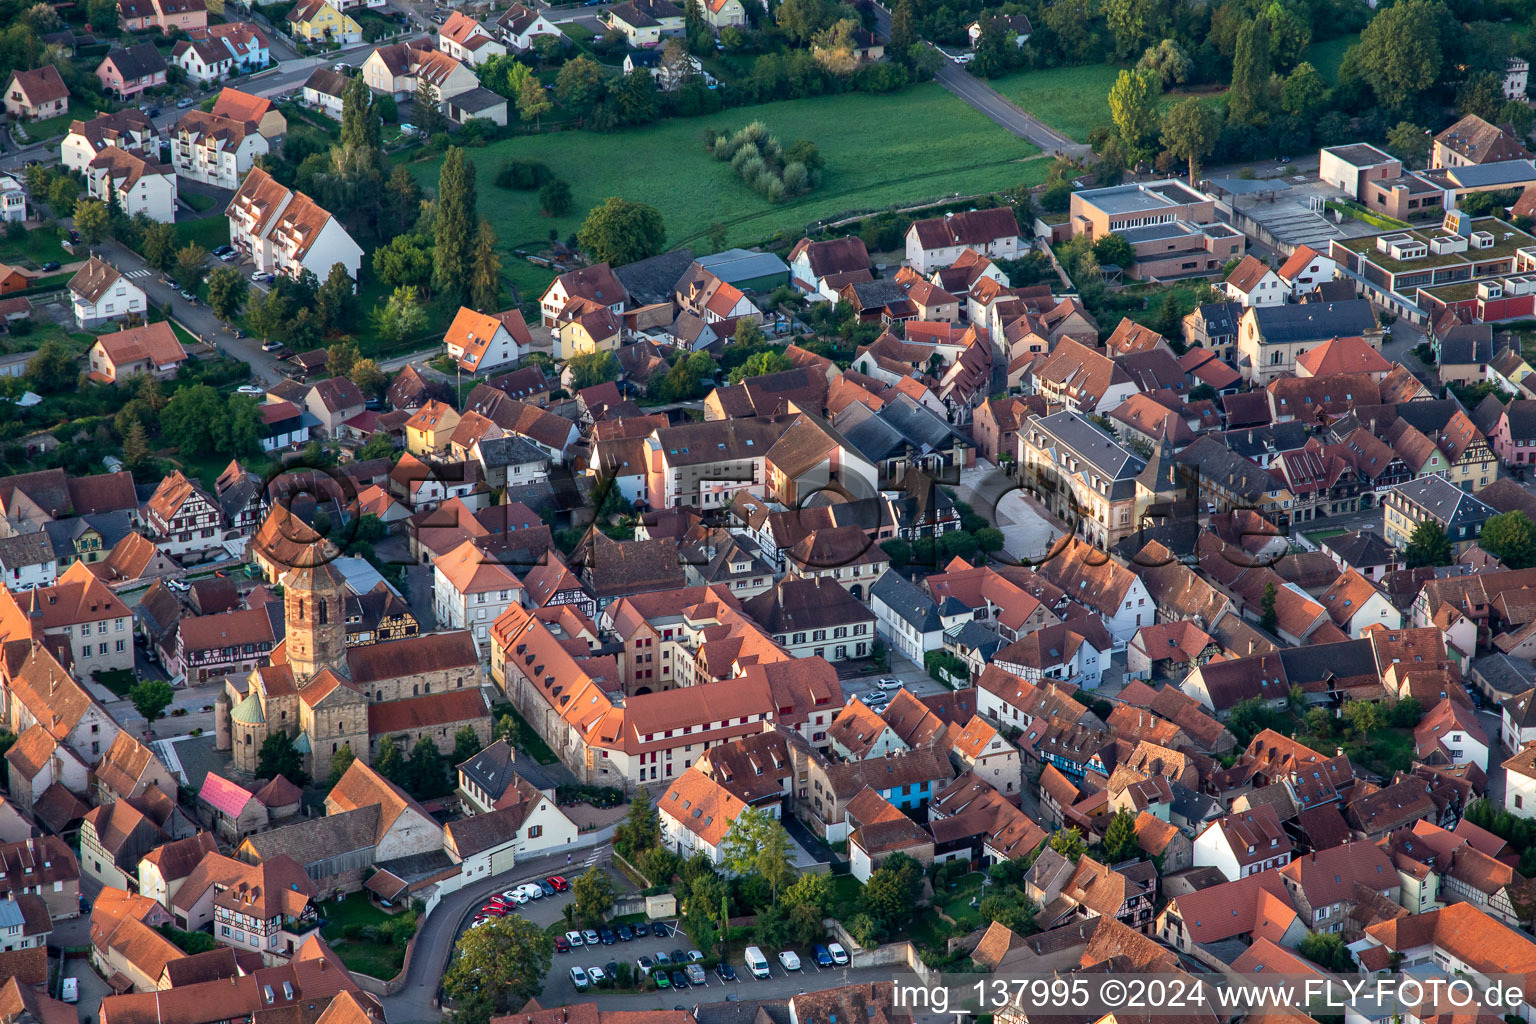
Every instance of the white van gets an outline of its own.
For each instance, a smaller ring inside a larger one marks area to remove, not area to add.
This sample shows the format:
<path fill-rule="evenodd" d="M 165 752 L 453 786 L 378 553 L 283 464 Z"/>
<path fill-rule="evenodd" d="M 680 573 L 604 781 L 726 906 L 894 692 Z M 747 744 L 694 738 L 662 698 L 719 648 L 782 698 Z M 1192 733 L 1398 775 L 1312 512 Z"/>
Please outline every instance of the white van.
<path fill-rule="evenodd" d="M 66 977 L 62 980 L 61 993 L 61 997 L 64 1002 L 72 1004 L 78 1002 L 79 996 L 78 979 L 74 977 Z"/>
<path fill-rule="evenodd" d="M 768 978 L 771 972 L 769 962 L 758 946 L 749 946 L 745 951 L 745 964 L 750 973 L 755 977 L 761 979 Z"/>

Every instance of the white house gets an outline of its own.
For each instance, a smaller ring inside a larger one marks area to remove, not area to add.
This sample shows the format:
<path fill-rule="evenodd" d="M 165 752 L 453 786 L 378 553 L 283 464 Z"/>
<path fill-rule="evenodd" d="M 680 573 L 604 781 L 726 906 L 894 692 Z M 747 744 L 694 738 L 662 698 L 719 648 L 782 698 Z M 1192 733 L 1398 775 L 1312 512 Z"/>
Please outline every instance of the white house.
<path fill-rule="evenodd" d="M 94 327 L 111 321 L 124 319 L 131 314 L 143 314 L 147 307 L 147 297 L 145 292 L 100 258 L 93 256 L 71 279 L 69 286 L 76 323 L 83 328 Z"/>
<path fill-rule="evenodd" d="M 914 662 L 922 664 L 926 653 L 943 648 L 945 625 L 932 598 L 897 573 L 887 571 L 869 588 L 870 610 L 875 614 L 877 633 L 889 644 L 893 645 Z"/>
<path fill-rule="evenodd" d="M 690 767 L 674 780 L 657 805 L 665 844 L 685 859 L 702 852 L 715 866 L 722 863 L 721 847 L 733 823 L 747 806 L 743 801 L 695 767 Z"/>
<path fill-rule="evenodd" d="M 1024 247 L 1016 217 L 1011 207 L 1003 206 L 989 209 L 965 211 L 914 222 L 904 238 L 908 266 L 925 277 L 938 268 L 949 266 L 968 248 L 994 259 L 1016 259 Z"/>
<path fill-rule="evenodd" d="M 138 152 L 149 157 L 156 157 L 160 151 L 160 139 L 157 128 L 147 115 L 135 108 L 129 108 L 109 114 L 103 112 L 91 119 L 72 122 L 69 131 L 60 146 L 61 162 L 66 169 L 83 172 L 95 155 L 110 146 Z"/>
<path fill-rule="evenodd" d="M 434 559 L 433 607 L 440 628 L 470 630 L 481 655 L 489 659 L 491 644 L 490 627 L 509 606 L 524 603 L 524 585 L 496 555 L 483 552 L 472 540 L 466 540 L 451 551 Z"/>
<path fill-rule="evenodd" d="M 1506 73 L 1502 82 L 1502 92 L 1507 99 L 1523 101 L 1526 99 L 1529 67 L 1529 62 L 1522 58 L 1512 57 L 1507 60 Z"/>
<path fill-rule="evenodd" d="M 520 311 L 512 310 L 496 315 L 482 314 L 468 307 L 461 307 L 445 335 L 445 348 L 449 357 L 457 361 L 460 367 L 471 374 L 515 363 L 529 354 L 532 340 Z"/>
<path fill-rule="evenodd" d="M 1507 698 L 1501 709 L 1501 741 L 1505 750 L 1519 751 L 1527 744 L 1536 742 L 1536 688 Z"/>
<path fill-rule="evenodd" d="M 559 28 L 534 9 L 522 3 L 513 3 L 508 10 L 499 16 L 494 24 L 501 37 L 509 47 L 522 51 L 533 48 L 538 36 L 544 35 L 564 38 Z"/>
<path fill-rule="evenodd" d="M 26 194 L 22 185 L 15 177 L 8 175 L 0 175 L 0 223 L 19 222 L 26 220 Z"/>
<path fill-rule="evenodd" d="M 1011 35 L 1015 46 L 1022 47 L 1032 35 L 1032 26 L 1027 16 L 1021 15 L 993 15 L 995 20 L 1002 22 L 1005 33 Z M 979 41 L 982 29 L 979 20 L 971 23 L 967 28 L 967 34 L 971 47 L 974 49 Z"/>
<path fill-rule="evenodd" d="M 177 44 L 172 55 L 173 62 L 183 69 L 189 79 L 204 84 L 216 81 L 231 74 L 235 64 L 235 54 L 217 37 L 181 41 Z"/>
<path fill-rule="evenodd" d="M 1505 774 L 1505 809 L 1511 813 L 1523 817 L 1536 817 L 1536 744 L 1523 748 L 1516 754 L 1502 763 Z"/>
<path fill-rule="evenodd" d="M 364 252 L 337 219 L 303 193 L 289 190 L 258 167 L 248 174 L 226 210 L 232 246 L 252 259 L 257 270 L 299 278 L 306 269 L 324 282 L 334 265 L 341 264 L 356 282 Z"/>
<path fill-rule="evenodd" d="M 1223 282 L 1224 295 L 1231 301 L 1245 306 L 1271 306 L 1285 304 L 1290 291 L 1282 282 L 1278 274 L 1265 263 L 1250 253 L 1244 257 Z"/>
<path fill-rule="evenodd" d="M 172 139 L 172 164 L 179 176 L 235 191 L 240 185 L 241 177 L 251 170 L 257 157 L 270 152 L 269 142 L 253 124 L 199 110 L 190 110 L 177 123 Z"/>
<path fill-rule="evenodd" d="M 1344 572 L 1318 600 L 1328 611 L 1335 625 L 1357 639 L 1366 635 L 1366 630 L 1373 626 L 1380 626 L 1392 631 L 1402 627 L 1402 614 L 1383 593 L 1363 575 L 1353 568 Z"/>
<path fill-rule="evenodd" d="M 1338 264 L 1333 259 L 1304 244 L 1299 246 L 1281 266 L 1276 273 L 1293 298 L 1298 300 L 1307 293 L 1313 291 L 1320 285 L 1334 279 Z"/>
<path fill-rule="evenodd" d="M 1459 703 L 1447 697 L 1442 699 L 1421 721 L 1414 731 L 1416 753 L 1420 759 L 1442 759 L 1453 765 L 1474 764 L 1485 773 L 1489 762 L 1489 742 L 1470 705 Z"/>
<path fill-rule="evenodd" d="M 460 865 L 460 874 L 465 879 L 489 877 L 511 869 L 521 860 L 544 855 L 574 844 L 580 829 L 555 803 L 552 791 L 540 791 L 519 776 L 515 778 L 498 808 L 450 822 L 444 829 L 444 848 L 451 859 Z"/>
<path fill-rule="evenodd" d="M 345 76 L 329 68 L 320 67 L 315 69 L 303 85 L 302 94 L 304 104 L 323 113 L 340 122 L 344 105 L 343 98 L 346 87 L 350 80 Z"/>
<path fill-rule="evenodd" d="M 1197 837 L 1193 845 L 1194 867 L 1215 867 L 1230 881 L 1261 872 L 1282 867 L 1290 861 L 1294 849 L 1273 807 L 1263 804 L 1244 812 L 1231 814 L 1208 825 Z"/>
<path fill-rule="evenodd" d="M 57 560 L 45 532 L 38 530 L 0 538 L 0 582 L 13 591 L 53 585 L 57 577 Z"/>
<path fill-rule="evenodd" d="M 439 30 L 438 39 L 439 48 L 459 61 L 472 65 L 483 63 L 491 58 L 508 54 L 506 47 L 489 28 L 472 18 L 455 10 Z"/>
<path fill-rule="evenodd" d="M 88 191 L 91 196 L 105 202 L 113 202 L 131 218 L 141 214 L 156 222 L 173 223 L 176 215 L 177 189 L 176 176 L 172 168 L 111 145 L 93 157 L 86 170 Z"/>

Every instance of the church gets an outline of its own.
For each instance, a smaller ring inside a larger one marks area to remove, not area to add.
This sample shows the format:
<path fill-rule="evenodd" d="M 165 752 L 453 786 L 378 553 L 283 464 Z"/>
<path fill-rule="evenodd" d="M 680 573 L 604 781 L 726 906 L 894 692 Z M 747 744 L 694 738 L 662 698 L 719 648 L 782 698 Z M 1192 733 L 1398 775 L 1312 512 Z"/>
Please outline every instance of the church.
<path fill-rule="evenodd" d="M 330 561 L 291 568 L 282 578 L 286 636 L 273 648 L 269 665 L 255 669 L 243 683 L 232 679 L 219 699 L 217 713 L 219 749 L 230 749 L 236 770 L 255 776 L 260 747 L 274 729 L 290 734 L 312 777 L 323 778 L 329 773 L 332 755 L 349 745 L 354 755 L 372 765 L 381 740 L 391 736 L 405 756 L 421 737 L 430 738 L 445 755 L 453 753 L 456 733 L 466 725 L 473 729 L 482 746 L 490 743 L 492 726 L 490 689 L 482 685 L 481 666 L 472 634 L 462 630 L 430 633 L 350 647 L 347 642 L 345 579 Z"/>

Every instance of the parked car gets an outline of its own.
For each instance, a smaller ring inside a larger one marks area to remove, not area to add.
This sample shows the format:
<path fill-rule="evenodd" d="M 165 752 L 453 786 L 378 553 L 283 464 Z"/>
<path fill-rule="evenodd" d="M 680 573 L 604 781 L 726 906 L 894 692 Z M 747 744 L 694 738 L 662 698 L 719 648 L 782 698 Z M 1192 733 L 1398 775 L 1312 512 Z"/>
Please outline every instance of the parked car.
<path fill-rule="evenodd" d="M 736 973 L 731 965 L 722 960 L 717 966 L 716 971 L 719 978 L 724 982 L 734 981 L 736 978 Z"/>
<path fill-rule="evenodd" d="M 176 105 L 178 109 L 185 109 L 194 105 L 196 101 L 195 98 L 187 97 L 178 101 Z"/>
<path fill-rule="evenodd" d="M 52 272 L 60 270 L 61 264 L 57 261 L 46 261 L 41 266 L 41 270 L 44 272 Z"/>
<path fill-rule="evenodd" d="M 884 692 L 880 690 L 874 690 L 861 695 L 860 700 L 867 704 L 881 703 L 886 701 L 886 696 Z"/>
<path fill-rule="evenodd" d="M 521 889 L 507 890 L 502 896 L 516 904 L 522 904 L 527 902 L 528 897 Z"/>
<path fill-rule="evenodd" d="M 587 967 L 587 974 L 591 984 L 596 985 L 602 984 L 606 978 L 603 968 L 596 966 Z"/>
<path fill-rule="evenodd" d="M 480 913 L 491 916 L 499 917 L 506 915 L 507 909 L 504 905 L 487 903 L 481 908 Z"/>
<path fill-rule="evenodd" d="M 696 949 L 690 949 L 687 954 L 687 960 L 691 963 L 697 963 L 702 962 L 705 958 L 704 954 L 700 951 Z"/>
<path fill-rule="evenodd" d="M 586 929 L 582 932 L 582 936 L 588 945 L 596 945 L 600 944 L 600 937 L 597 931 L 593 929 Z"/>
<path fill-rule="evenodd" d="M 849 955 L 844 947 L 839 942 L 830 942 L 827 947 L 834 964 L 840 966 L 848 965 L 850 961 Z"/>
<path fill-rule="evenodd" d="M 785 950 L 778 953 L 778 958 L 781 965 L 786 971 L 795 971 L 800 970 L 802 965 L 797 953 L 790 950 Z"/>
<path fill-rule="evenodd" d="M 263 352 L 272 352 L 283 346 L 282 343 L 276 340 L 268 339 L 262 343 L 261 348 Z"/>
<path fill-rule="evenodd" d="M 668 974 L 665 970 L 655 969 L 649 975 L 659 989 L 665 989 L 670 988 L 670 979 Z"/>
<path fill-rule="evenodd" d="M 565 939 L 564 936 L 556 936 L 554 940 L 554 946 L 557 953 L 566 953 L 570 952 L 572 948 L 568 940 Z"/>
<path fill-rule="evenodd" d="M 573 966 L 570 970 L 570 978 L 577 991 L 585 991 L 589 986 L 589 979 L 585 970 L 579 966 Z"/>
<path fill-rule="evenodd" d="M 641 956 L 635 962 L 638 970 L 642 976 L 649 977 L 655 965 L 653 960 L 649 957 L 645 956 Z"/>
<path fill-rule="evenodd" d="M 648 936 L 653 932 L 648 922 L 641 921 L 634 924 L 633 929 L 635 937 L 639 938 Z"/>
<path fill-rule="evenodd" d="M 603 945 L 613 945 L 618 941 L 617 936 L 613 929 L 605 925 L 599 928 L 599 935 Z"/>
<path fill-rule="evenodd" d="M 878 680 L 876 685 L 883 691 L 895 690 L 902 688 L 902 684 L 899 679 L 892 677 L 883 677 Z"/>
<path fill-rule="evenodd" d="M 255 397 L 260 397 L 264 395 L 265 391 L 261 386 L 248 384 L 242 385 L 235 390 L 237 394 Z"/>
<path fill-rule="evenodd" d="M 813 949 L 813 956 L 818 967 L 829 967 L 833 965 L 833 961 L 829 951 L 823 944 L 816 944 Z"/>
<path fill-rule="evenodd" d="M 580 931 L 573 930 L 565 933 L 565 937 L 572 947 L 579 947 L 584 945 L 584 939 Z"/>
<path fill-rule="evenodd" d="M 519 888 L 524 892 L 528 899 L 534 900 L 543 898 L 544 894 L 543 889 L 539 886 L 533 883 L 526 883 Z"/>
<path fill-rule="evenodd" d="M 569 888 L 569 884 L 565 878 L 561 876 L 552 876 L 545 880 L 553 887 L 556 892 L 566 892 Z"/>
<path fill-rule="evenodd" d="M 551 896 L 555 895 L 557 891 L 553 885 L 547 881 L 541 881 L 536 883 L 531 883 L 538 887 L 543 896 Z"/>
<path fill-rule="evenodd" d="M 673 989 L 682 990 L 686 990 L 689 986 L 688 982 L 682 970 L 675 970 L 671 972 L 671 981 Z"/>
<path fill-rule="evenodd" d="M 61 999 L 66 1003 L 74 1003 L 78 1002 L 79 996 L 79 986 L 78 979 L 74 977 L 67 977 L 62 980 L 61 991 Z"/>
<path fill-rule="evenodd" d="M 706 982 L 706 978 L 704 970 L 700 964 L 694 963 L 689 963 L 685 969 L 685 974 L 690 984 L 697 986 L 703 986 Z"/>
<path fill-rule="evenodd" d="M 262 271 L 256 271 L 251 274 L 250 278 L 253 283 L 269 283 L 275 280 L 273 273 Z"/>
<path fill-rule="evenodd" d="M 616 930 L 616 935 L 620 942 L 628 942 L 633 940 L 634 936 L 634 932 L 630 925 L 625 924 L 619 926 Z"/>
<path fill-rule="evenodd" d="M 239 253 L 231 246 L 227 244 L 217 247 L 212 251 L 212 255 L 224 262 L 228 262 L 236 258 Z"/>
<path fill-rule="evenodd" d="M 188 289 L 182 289 L 178 294 L 184 299 L 194 303 L 196 302 L 196 295 Z"/>
<path fill-rule="evenodd" d="M 689 959 L 681 949 L 673 949 L 670 954 L 670 959 L 673 964 L 681 965 L 689 962 Z"/>

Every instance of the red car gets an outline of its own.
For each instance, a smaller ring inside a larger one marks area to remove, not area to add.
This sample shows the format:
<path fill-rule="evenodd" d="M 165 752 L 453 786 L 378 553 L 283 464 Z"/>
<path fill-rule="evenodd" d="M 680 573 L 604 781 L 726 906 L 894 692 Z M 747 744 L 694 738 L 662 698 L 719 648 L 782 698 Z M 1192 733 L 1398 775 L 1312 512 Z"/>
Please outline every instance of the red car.
<path fill-rule="evenodd" d="M 569 884 L 565 878 L 561 876 L 552 876 L 546 879 L 553 888 L 558 892 L 566 892 L 569 888 Z"/>
<path fill-rule="evenodd" d="M 563 936 L 556 936 L 554 940 L 554 946 L 556 951 L 560 953 L 566 953 L 571 951 L 571 946 L 568 940 Z"/>
<path fill-rule="evenodd" d="M 497 904 L 489 903 L 482 907 L 480 913 L 484 915 L 501 917 L 506 915 L 507 910 L 504 906 Z"/>

